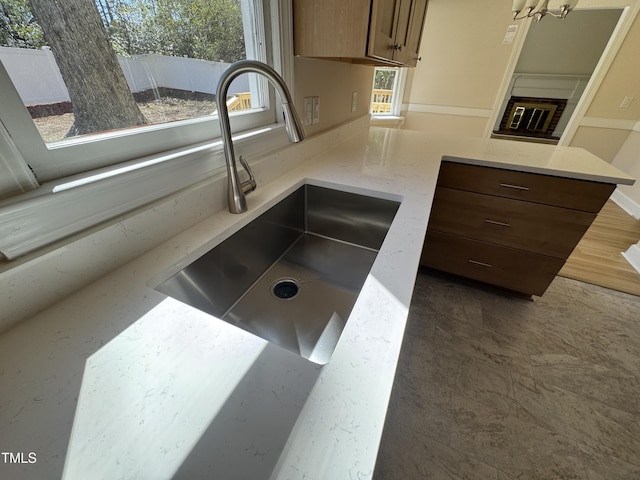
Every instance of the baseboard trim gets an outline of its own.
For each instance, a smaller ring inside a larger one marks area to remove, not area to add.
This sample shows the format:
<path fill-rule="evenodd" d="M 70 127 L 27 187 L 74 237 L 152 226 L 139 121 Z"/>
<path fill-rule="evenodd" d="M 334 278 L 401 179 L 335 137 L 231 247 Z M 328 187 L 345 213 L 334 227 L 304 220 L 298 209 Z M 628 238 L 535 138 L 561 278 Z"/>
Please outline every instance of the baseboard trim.
<path fill-rule="evenodd" d="M 580 127 L 590 127 L 612 129 L 622 130 L 626 130 L 631 131 L 635 129 L 638 123 L 636 120 L 616 119 L 596 117 L 584 117 L 580 123 Z"/>
<path fill-rule="evenodd" d="M 484 118 L 490 118 L 492 111 L 491 109 L 470 107 L 466 107 L 443 105 L 420 104 L 408 103 L 406 110 L 410 112 L 460 116 Z M 403 103 L 403 108 L 406 106 Z"/>
<path fill-rule="evenodd" d="M 618 187 L 613 193 L 610 198 L 620 207 L 636 219 L 640 220 L 640 205 L 634 200 L 625 195 Z"/>

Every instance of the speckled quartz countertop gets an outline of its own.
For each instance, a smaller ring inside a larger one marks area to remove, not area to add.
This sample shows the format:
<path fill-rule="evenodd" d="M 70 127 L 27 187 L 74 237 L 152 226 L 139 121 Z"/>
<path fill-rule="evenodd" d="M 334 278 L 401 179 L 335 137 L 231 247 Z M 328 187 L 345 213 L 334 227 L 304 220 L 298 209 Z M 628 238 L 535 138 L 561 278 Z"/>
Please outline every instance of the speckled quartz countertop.
<path fill-rule="evenodd" d="M 372 477 L 440 163 L 443 155 L 459 161 L 614 183 L 633 183 L 629 176 L 582 150 L 506 141 L 433 136 L 416 132 L 370 128 L 259 188 L 249 196 L 249 213 L 240 216 L 221 211 L 0 336 L 0 437 L 3 450 L 25 453 L 24 464 L 0 464 L 0 478 L 137 479 L 185 478 L 256 479 L 363 479 Z M 233 233 L 305 182 L 400 200 L 401 205 L 357 301 L 330 362 L 322 368 L 217 319 L 155 291 L 152 287 Z"/>

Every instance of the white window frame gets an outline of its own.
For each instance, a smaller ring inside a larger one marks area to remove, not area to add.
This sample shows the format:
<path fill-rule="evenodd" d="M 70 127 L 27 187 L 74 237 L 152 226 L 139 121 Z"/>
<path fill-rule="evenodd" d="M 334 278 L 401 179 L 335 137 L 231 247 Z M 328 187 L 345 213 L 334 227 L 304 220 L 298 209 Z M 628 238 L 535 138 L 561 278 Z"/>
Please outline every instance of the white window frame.
<path fill-rule="evenodd" d="M 391 109 L 389 113 L 382 113 L 372 114 L 373 119 L 380 118 L 399 117 L 401 113 L 403 101 L 403 96 L 406 84 L 407 76 L 407 67 L 397 67 L 397 71 L 393 91 Z M 375 77 L 375 68 L 373 74 Z"/>
<path fill-rule="evenodd" d="M 7 88 L 8 75 L 0 65 L 0 88 L 3 92 L 0 108 L 0 161 L 7 170 L 22 172 L 15 176 L 15 190 L 28 192 L 0 201 L 0 231 L 9 232 L 0 236 L 0 253 L 7 259 L 15 258 L 169 194 L 223 170 L 224 166 L 217 116 L 92 135 L 67 141 L 71 146 L 51 145 L 47 148 L 12 84 Z M 268 40 L 254 42 L 262 50 L 247 52 L 247 56 L 270 62 L 283 76 L 288 85 L 292 85 L 293 60 L 291 34 L 291 10 L 288 1 L 262 0 L 254 12 L 255 32 Z M 236 150 L 248 158 L 285 144 L 286 138 L 278 122 L 282 122 L 278 100 L 271 88 L 265 89 L 266 95 L 258 101 L 272 106 L 235 114 L 232 118 L 232 131 L 243 136 L 236 143 Z M 29 174 L 29 170 L 35 171 L 35 177 Z M 258 133 L 251 131 L 260 126 Z"/>
<path fill-rule="evenodd" d="M 26 109 L 19 111 L 7 110 L 4 103 L 10 101 L 13 107 L 20 97 L 4 74 L 0 79 L 0 88 L 7 96 L 0 101 L 0 111 L 11 111 L 10 121 L 5 121 L 5 115 L 0 113 L 6 128 L 16 145 L 35 173 L 38 181 L 42 183 L 163 151 L 219 137 L 218 117 L 204 117 L 169 123 L 121 129 L 116 132 L 90 134 L 45 144 Z M 245 36 L 257 33 L 247 42 L 247 57 L 269 63 L 270 59 L 269 42 L 265 42 L 265 17 L 262 1 L 242 0 L 244 23 L 253 23 L 253 29 L 245 27 Z M 270 123 L 274 120 L 274 109 L 269 107 L 268 97 L 259 95 L 256 103 L 259 107 L 247 112 L 240 112 L 232 116 L 232 131 L 243 131 Z M 252 80 L 252 93 L 265 89 L 263 84 L 258 85 Z"/>

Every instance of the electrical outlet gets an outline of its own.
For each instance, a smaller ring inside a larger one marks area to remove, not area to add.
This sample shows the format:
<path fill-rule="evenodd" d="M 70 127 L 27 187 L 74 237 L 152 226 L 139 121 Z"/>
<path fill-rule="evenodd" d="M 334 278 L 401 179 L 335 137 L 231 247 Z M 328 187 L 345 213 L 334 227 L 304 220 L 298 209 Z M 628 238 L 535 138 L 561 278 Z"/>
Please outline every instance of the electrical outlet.
<path fill-rule="evenodd" d="M 316 97 L 312 97 L 312 101 L 313 105 L 312 110 L 313 114 L 312 115 L 312 124 L 314 125 L 319 123 L 320 115 L 320 110 L 319 97 L 315 96 Z"/>
<path fill-rule="evenodd" d="M 313 122 L 313 97 L 304 97 L 303 126 L 311 125 Z"/>
<path fill-rule="evenodd" d="M 357 108 L 357 91 L 353 91 L 352 93 L 351 104 L 351 111 L 352 113 L 356 112 Z"/>

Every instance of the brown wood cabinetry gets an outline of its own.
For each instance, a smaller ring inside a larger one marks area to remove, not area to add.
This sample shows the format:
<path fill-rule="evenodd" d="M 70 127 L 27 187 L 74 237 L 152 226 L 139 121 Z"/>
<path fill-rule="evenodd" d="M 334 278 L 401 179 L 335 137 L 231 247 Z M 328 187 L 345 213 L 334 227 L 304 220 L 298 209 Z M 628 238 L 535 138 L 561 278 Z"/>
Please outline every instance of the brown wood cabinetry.
<path fill-rule="evenodd" d="M 428 0 L 327 0 L 323 1 L 311 0 L 293 0 L 294 26 L 294 53 L 300 56 L 320 58 L 376 65 L 405 66 L 416 66 L 418 54 Z"/>
<path fill-rule="evenodd" d="M 612 184 L 602 183 L 443 161 L 441 167 L 421 260 L 423 265 L 499 286 L 530 295 L 542 295 L 616 187 Z"/>

